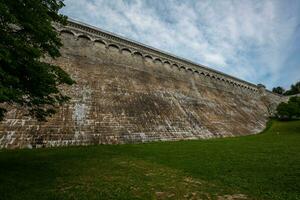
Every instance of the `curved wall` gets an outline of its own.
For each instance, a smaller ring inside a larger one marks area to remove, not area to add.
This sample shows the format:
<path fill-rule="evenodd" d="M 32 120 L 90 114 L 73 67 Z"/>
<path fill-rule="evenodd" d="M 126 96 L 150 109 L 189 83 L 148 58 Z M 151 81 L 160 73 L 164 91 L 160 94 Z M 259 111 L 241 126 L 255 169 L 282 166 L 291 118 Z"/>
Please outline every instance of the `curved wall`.
<path fill-rule="evenodd" d="M 59 25 L 55 26 L 61 36 L 64 46 L 61 50 L 62 57 L 56 60 L 47 60 L 59 65 L 69 73 L 77 83 L 71 87 L 64 88 L 65 92 L 72 97 L 71 101 L 59 109 L 58 113 L 45 122 L 38 122 L 28 117 L 22 117 L 20 108 L 11 108 L 5 120 L 0 125 L 0 148 L 46 147 L 72 145 L 126 143 L 151 141 L 207 138 L 254 134 L 260 131 L 264 128 L 268 115 L 272 113 L 277 103 L 283 101 L 281 97 L 247 82 L 155 49 L 78 22 L 70 21 L 68 25 L 64 27 Z"/>

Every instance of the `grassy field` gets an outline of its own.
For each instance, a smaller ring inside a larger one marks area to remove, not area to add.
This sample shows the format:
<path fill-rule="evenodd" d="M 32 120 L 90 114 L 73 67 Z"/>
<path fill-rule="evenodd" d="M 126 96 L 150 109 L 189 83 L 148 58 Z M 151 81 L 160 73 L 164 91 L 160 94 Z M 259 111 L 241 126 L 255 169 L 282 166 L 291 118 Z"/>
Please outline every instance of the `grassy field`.
<path fill-rule="evenodd" d="M 259 135 L 232 138 L 192 141 L 167 142 L 127 145 L 104 145 L 96 146 L 47 149 L 3 151 L 0 152 L 0 199 L 148 199 L 264 199 L 277 200 L 300 199 L 300 121 L 284 122 L 273 121 L 269 129 Z"/>

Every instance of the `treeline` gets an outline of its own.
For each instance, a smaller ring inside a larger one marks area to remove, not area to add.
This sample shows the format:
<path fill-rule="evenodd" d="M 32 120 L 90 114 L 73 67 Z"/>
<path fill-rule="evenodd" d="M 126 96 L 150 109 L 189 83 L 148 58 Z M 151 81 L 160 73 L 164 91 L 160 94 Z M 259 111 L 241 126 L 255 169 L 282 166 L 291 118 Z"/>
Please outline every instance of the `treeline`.
<path fill-rule="evenodd" d="M 286 90 L 282 87 L 281 86 L 275 87 L 272 89 L 272 92 L 283 95 L 291 95 L 300 94 L 300 81 L 295 84 L 292 84 L 289 90 Z"/>
<path fill-rule="evenodd" d="M 287 120 L 300 119 L 300 96 L 294 96 L 289 98 L 288 102 L 283 102 L 278 105 L 276 111 L 276 118 L 280 119 L 281 120 Z M 285 91 L 284 88 L 280 87 L 276 87 L 271 90 L 275 93 L 276 93 L 287 96 L 289 95 L 293 95 L 300 94 L 300 81 L 295 84 L 292 84 L 290 88 L 290 89 Z"/>
<path fill-rule="evenodd" d="M 278 119 L 285 120 L 300 119 L 300 97 L 294 96 L 295 97 L 291 97 L 287 103 L 283 102 L 278 105 L 277 110 L 276 116 Z"/>

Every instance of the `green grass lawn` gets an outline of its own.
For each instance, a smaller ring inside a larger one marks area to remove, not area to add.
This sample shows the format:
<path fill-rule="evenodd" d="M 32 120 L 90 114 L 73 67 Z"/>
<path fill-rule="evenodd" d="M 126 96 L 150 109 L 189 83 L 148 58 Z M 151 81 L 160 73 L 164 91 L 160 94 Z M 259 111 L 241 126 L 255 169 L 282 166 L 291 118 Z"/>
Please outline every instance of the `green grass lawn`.
<path fill-rule="evenodd" d="M 148 199 L 266 199 L 277 200 L 300 199 L 300 121 L 284 122 L 273 121 L 271 127 L 262 134 L 232 138 L 191 141 L 167 142 L 160 142 L 144 144 L 120 145 L 101 145 L 97 146 L 26 150 L 0 151 L 0 199 Z"/>

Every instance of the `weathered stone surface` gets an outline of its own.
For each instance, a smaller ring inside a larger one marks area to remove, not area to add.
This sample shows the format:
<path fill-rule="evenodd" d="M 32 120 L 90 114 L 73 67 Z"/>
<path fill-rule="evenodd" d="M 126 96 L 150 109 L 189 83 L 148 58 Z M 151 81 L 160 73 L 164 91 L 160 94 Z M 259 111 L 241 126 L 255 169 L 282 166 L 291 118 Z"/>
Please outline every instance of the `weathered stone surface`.
<path fill-rule="evenodd" d="M 71 87 L 64 88 L 65 92 L 72 97 L 71 102 L 60 108 L 59 112 L 45 123 L 38 122 L 28 117 L 22 117 L 20 109 L 14 108 L 10 109 L 5 120 L 0 125 L 0 148 L 6 148 L 47 147 L 73 145 L 108 144 L 171 140 L 207 138 L 255 134 L 264 128 L 268 115 L 271 114 L 277 104 L 285 99 L 264 89 L 252 84 L 196 64 L 116 36 L 75 22 L 71 22 L 65 27 L 57 26 L 57 30 L 61 32 L 61 36 L 64 46 L 61 50 L 62 56 L 58 59 L 49 61 L 57 64 L 70 73 L 77 83 Z"/>

